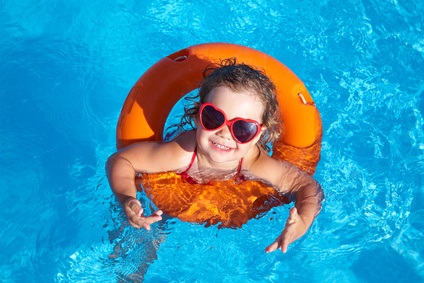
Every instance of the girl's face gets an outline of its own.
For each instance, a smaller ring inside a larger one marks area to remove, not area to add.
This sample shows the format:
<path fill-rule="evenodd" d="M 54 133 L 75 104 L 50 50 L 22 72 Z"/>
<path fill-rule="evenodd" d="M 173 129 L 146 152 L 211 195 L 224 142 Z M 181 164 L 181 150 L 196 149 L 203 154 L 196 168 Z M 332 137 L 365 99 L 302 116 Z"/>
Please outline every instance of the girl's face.
<path fill-rule="evenodd" d="M 250 141 L 243 144 L 239 143 L 233 138 L 229 128 L 226 125 L 216 130 L 204 130 L 200 124 L 198 117 L 196 120 L 197 131 L 196 135 L 197 139 L 199 155 L 206 158 L 210 166 L 217 166 L 224 169 L 226 164 L 230 168 L 234 167 L 234 164 L 238 164 L 239 160 L 245 156 L 251 148 L 255 146 L 261 135 L 260 134 Z M 241 118 L 254 120 L 261 124 L 263 123 L 262 116 L 264 109 L 262 102 L 258 100 L 254 94 L 243 92 L 233 92 L 230 88 L 223 86 L 215 88 L 209 93 L 205 102 L 209 102 L 213 104 L 224 112 L 228 120 L 236 118 Z M 261 133 L 266 129 L 262 126 Z"/>

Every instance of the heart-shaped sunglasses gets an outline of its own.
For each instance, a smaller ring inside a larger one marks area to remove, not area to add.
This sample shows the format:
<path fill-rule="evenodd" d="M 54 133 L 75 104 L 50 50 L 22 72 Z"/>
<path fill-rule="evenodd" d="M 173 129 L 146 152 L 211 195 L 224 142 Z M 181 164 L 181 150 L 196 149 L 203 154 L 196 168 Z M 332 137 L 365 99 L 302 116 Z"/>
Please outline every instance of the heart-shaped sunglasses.
<path fill-rule="evenodd" d="M 253 139 L 261 133 L 262 126 L 257 121 L 249 119 L 237 118 L 232 119 L 228 120 L 224 112 L 213 104 L 208 102 L 207 103 L 203 103 L 200 107 L 199 113 L 200 123 L 203 129 L 208 131 L 217 130 L 221 128 L 225 125 L 229 127 L 231 134 L 235 141 L 242 144 L 247 143 Z"/>

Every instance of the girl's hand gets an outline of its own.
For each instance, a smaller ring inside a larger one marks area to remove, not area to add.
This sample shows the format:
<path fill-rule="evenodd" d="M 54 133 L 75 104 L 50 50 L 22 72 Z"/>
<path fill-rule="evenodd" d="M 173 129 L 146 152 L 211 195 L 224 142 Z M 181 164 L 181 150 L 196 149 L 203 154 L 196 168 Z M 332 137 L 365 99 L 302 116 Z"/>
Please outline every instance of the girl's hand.
<path fill-rule="evenodd" d="M 306 233 L 307 228 L 304 222 L 298 213 L 296 207 L 294 207 L 290 210 L 290 214 L 288 220 L 286 221 L 286 225 L 283 231 L 279 237 L 270 245 L 266 249 L 266 253 L 272 252 L 280 248 L 283 253 L 286 253 L 289 245 Z"/>
<path fill-rule="evenodd" d="M 163 212 L 160 209 L 150 216 L 143 216 L 143 209 L 141 205 L 140 201 L 135 198 L 129 197 L 123 204 L 124 211 L 128 221 L 133 227 L 138 228 L 143 228 L 150 231 L 150 225 L 156 222 L 161 220 Z"/>

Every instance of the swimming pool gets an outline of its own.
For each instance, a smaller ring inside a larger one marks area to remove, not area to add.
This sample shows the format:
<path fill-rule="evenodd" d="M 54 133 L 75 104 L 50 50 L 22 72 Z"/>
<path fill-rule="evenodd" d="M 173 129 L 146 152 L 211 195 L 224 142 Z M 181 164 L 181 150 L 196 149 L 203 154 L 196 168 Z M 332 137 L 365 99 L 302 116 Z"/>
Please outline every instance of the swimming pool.
<path fill-rule="evenodd" d="M 424 272 L 424 3 L 418 0 L 392 1 L 272 1 L 116 1 L 27 1 L 0 1 L 1 106 L 0 137 L 2 152 L 0 165 L 1 203 L 1 230 L 0 277 L 2 282 L 136 282 L 142 277 L 148 282 L 424 282 Z M 168 219 L 149 232 L 132 229 L 127 225 L 105 179 L 104 162 L 115 149 L 115 129 L 120 109 L 131 87 L 142 73 L 159 59 L 175 51 L 194 44 L 215 41 L 236 43 L 259 49 L 282 61 L 302 79 L 313 96 L 322 116 L 324 131 L 322 156 L 315 177 L 322 185 L 327 195 L 323 210 L 306 236 L 289 248 L 288 254 L 265 254 L 264 249 L 282 230 L 290 206 L 274 208 L 264 217 L 250 221 L 240 229 L 219 229 Z"/>

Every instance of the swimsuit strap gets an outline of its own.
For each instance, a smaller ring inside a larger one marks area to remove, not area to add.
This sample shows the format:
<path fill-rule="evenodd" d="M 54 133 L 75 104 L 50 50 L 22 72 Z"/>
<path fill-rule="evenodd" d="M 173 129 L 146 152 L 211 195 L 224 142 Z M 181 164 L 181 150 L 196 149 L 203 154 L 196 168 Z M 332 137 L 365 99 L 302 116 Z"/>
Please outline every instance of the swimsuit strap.
<path fill-rule="evenodd" d="M 237 175 L 240 175 L 241 170 L 242 166 L 243 158 L 241 158 L 238 165 L 237 171 Z"/>
<path fill-rule="evenodd" d="M 238 166 L 236 175 L 234 179 L 234 182 L 237 184 L 244 182 L 246 179 L 244 175 L 240 173 L 242 172 L 241 171 L 243 159 L 242 157 L 239 162 L 239 165 Z"/>
<path fill-rule="evenodd" d="M 180 176 L 188 182 L 188 183 L 193 184 L 197 184 L 196 180 L 193 178 L 187 173 L 191 167 L 197 155 L 197 144 L 196 146 L 192 156 L 190 163 L 186 169 L 186 170 L 181 173 L 180 172 Z"/>
<path fill-rule="evenodd" d="M 188 172 L 188 171 L 191 167 L 194 162 L 194 161 L 197 156 L 197 144 L 196 146 L 193 153 L 190 163 L 187 168 L 184 172 Z"/>

